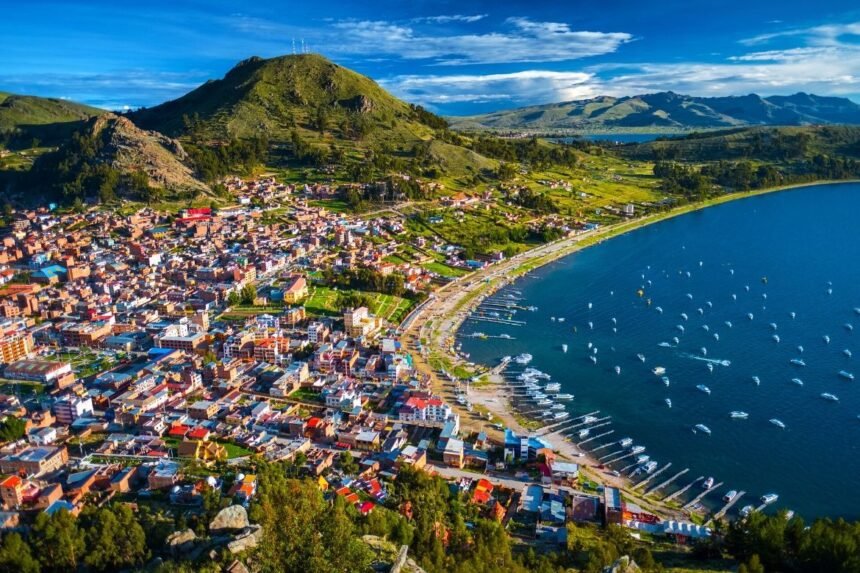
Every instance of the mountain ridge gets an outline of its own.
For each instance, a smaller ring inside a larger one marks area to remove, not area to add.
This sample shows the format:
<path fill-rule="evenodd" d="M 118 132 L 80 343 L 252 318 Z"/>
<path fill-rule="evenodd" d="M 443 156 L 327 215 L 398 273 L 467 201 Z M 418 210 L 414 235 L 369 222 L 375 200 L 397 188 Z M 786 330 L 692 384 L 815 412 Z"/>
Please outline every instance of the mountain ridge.
<path fill-rule="evenodd" d="M 698 97 L 668 91 L 621 97 L 605 96 L 505 110 L 472 116 L 448 117 L 453 129 L 538 130 L 580 130 L 587 131 L 653 128 L 661 130 L 687 130 L 766 125 L 860 124 L 860 106 L 847 98 L 809 94 L 801 92 L 788 96 L 762 96 L 755 94 L 735 96 Z"/>

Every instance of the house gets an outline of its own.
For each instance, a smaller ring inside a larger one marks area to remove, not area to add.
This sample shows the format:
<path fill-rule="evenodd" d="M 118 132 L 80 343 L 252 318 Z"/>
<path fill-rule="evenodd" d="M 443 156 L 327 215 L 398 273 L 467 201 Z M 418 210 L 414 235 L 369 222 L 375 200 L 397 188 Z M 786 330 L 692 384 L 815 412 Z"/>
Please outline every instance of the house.
<path fill-rule="evenodd" d="M 464 465 L 464 443 L 462 440 L 451 438 L 446 443 L 443 453 L 443 460 L 445 464 L 453 467 L 462 468 Z"/>
<path fill-rule="evenodd" d="M 217 403 L 205 400 L 200 400 L 191 405 L 189 409 L 189 415 L 193 418 L 199 420 L 211 420 L 220 409 Z"/>
<path fill-rule="evenodd" d="M 179 481 L 180 463 L 168 460 L 160 460 L 150 471 L 148 478 L 148 487 L 153 490 L 171 488 Z"/>
<path fill-rule="evenodd" d="M 204 462 L 227 460 L 227 451 L 224 446 L 216 442 L 205 440 L 185 440 L 179 444 L 178 453 L 179 457 L 188 457 L 200 460 Z"/>
<path fill-rule="evenodd" d="M 0 472 L 11 474 L 20 474 L 36 476 L 55 471 L 63 467 L 68 461 L 68 450 L 64 447 L 54 447 L 41 446 L 27 448 L 17 453 L 11 454 L 0 458 Z"/>
<path fill-rule="evenodd" d="M 23 479 L 16 475 L 11 475 L 4 479 L 0 484 L 0 497 L 5 508 L 10 509 L 14 509 L 20 507 L 23 502 L 23 496 L 26 485 Z"/>
<path fill-rule="evenodd" d="M 289 282 L 285 285 L 283 293 L 283 299 L 286 304 L 296 304 L 308 296 L 308 287 L 305 277 L 298 275 L 296 275 L 290 278 Z"/>

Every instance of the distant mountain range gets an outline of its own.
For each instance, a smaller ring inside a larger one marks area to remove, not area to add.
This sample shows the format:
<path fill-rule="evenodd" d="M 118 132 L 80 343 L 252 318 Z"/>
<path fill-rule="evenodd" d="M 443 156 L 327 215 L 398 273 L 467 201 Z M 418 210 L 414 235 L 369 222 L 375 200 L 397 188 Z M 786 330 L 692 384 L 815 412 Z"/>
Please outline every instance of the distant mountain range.
<path fill-rule="evenodd" d="M 661 131 L 708 129 L 744 126 L 769 125 L 790 126 L 816 124 L 860 124 L 860 106 L 849 99 L 800 93 L 789 96 L 777 96 L 763 97 L 755 94 L 723 97 L 698 97 L 665 92 L 618 98 L 605 96 L 589 99 L 527 107 L 473 116 L 448 118 L 453 128 L 461 130 L 482 129 L 547 131 L 551 130 L 614 131 L 629 129 L 640 131 L 650 128 Z"/>

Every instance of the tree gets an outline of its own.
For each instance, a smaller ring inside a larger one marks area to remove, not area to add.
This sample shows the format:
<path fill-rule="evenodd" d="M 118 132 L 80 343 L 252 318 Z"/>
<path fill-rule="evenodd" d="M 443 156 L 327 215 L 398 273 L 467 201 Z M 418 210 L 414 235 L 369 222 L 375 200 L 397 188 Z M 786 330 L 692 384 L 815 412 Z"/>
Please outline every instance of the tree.
<path fill-rule="evenodd" d="M 7 416 L 0 424 L 0 441 L 5 442 L 20 440 L 25 434 L 26 430 L 26 422 L 22 419 L 11 416 Z"/>
<path fill-rule="evenodd" d="M 241 296 L 241 303 L 245 305 L 253 305 L 257 297 L 256 288 L 251 284 L 247 284 L 242 288 L 240 296 Z"/>
<path fill-rule="evenodd" d="M 33 557 L 30 547 L 24 541 L 20 534 L 13 532 L 5 535 L 0 546 L 0 572 L 5 573 L 39 573 L 41 568 L 38 560 Z"/>
<path fill-rule="evenodd" d="M 353 455 L 348 451 L 344 451 L 339 458 L 339 466 L 341 470 L 346 474 L 351 475 L 358 473 L 359 468 L 357 463 L 354 459 Z"/>
<path fill-rule="evenodd" d="M 44 570 L 62 572 L 76 569 L 85 550 L 85 540 L 83 532 L 79 529 L 75 518 L 64 508 L 52 514 L 40 513 L 36 518 L 32 531 L 32 546 Z"/>
<path fill-rule="evenodd" d="M 755 553 L 749 560 L 748 562 L 739 566 L 738 573 L 765 573 L 765 569 L 761 563 L 759 556 Z"/>

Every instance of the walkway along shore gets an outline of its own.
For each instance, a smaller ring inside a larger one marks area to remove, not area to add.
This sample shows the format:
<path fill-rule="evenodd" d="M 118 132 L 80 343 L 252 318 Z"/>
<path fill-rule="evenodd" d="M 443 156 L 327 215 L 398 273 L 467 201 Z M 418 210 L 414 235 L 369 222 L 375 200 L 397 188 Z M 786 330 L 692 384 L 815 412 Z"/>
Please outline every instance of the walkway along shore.
<path fill-rule="evenodd" d="M 471 413 L 456 403 L 453 385 L 442 377 L 440 371 L 430 364 L 444 364 L 446 368 L 462 365 L 464 361 L 455 351 L 455 334 L 470 312 L 486 298 L 531 271 L 563 257 L 616 236 L 671 218 L 734 200 L 780 191 L 816 185 L 839 183 L 859 183 L 858 179 L 842 181 L 819 181 L 746 192 L 739 192 L 681 206 L 670 210 L 580 233 L 545 244 L 455 280 L 441 287 L 407 316 L 401 324 L 402 341 L 412 355 L 416 372 L 430 378 L 435 392 L 443 396 L 460 413 L 462 428 L 486 432 L 496 440 L 501 441 L 501 432 L 489 426 L 483 413 L 488 412 L 494 421 L 499 421 L 518 433 L 529 433 L 524 420 L 515 416 L 509 403 L 498 391 L 504 381 L 498 374 L 489 373 L 490 385 L 478 388 L 471 386 L 469 398 L 479 411 Z M 548 432 L 541 437 L 551 442 L 561 456 L 574 460 L 580 464 L 583 474 L 599 482 L 621 488 L 627 496 L 643 507 L 672 518 L 681 515 L 676 508 L 670 508 L 655 499 L 643 499 L 642 493 L 634 491 L 630 480 L 610 474 L 599 468 L 600 462 L 565 439 L 565 435 L 559 432 Z"/>

